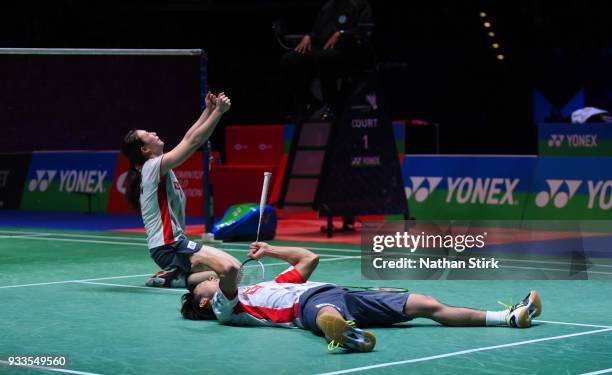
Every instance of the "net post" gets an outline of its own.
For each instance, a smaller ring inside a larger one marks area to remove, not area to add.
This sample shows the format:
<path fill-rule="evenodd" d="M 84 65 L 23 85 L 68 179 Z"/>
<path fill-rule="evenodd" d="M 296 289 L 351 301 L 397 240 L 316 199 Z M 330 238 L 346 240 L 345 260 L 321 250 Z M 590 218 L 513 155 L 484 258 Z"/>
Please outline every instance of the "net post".
<path fill-rule="evenodd" d="M 212 188 L 209 181 L 210 174 L 211 148 L 211 142 L 207 141 L 202 147 L 203 169 L 203 202 L 204 224 L 204 229 L 202 237 L 203 242 L 214 242 L 214 236 L 211 232 L 214 222 L 214 217 L 212 203 Z M 205 54 L 203 51 L 200 56 L 200 85 L 201 107 L 202 112 L 206 108 L 207 82 L 207 74 L 206 65 L 207 59 Z"/>

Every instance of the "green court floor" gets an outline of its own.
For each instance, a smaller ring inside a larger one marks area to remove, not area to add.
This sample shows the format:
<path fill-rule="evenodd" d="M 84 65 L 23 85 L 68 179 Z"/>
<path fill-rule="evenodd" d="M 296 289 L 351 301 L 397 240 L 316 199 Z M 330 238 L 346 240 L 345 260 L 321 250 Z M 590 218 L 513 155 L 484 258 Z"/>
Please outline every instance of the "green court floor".
<path fill-rule="evenodd" d="M 377 337 L 377 345 L 373 353 L 328 352 L 325 340 L 307 331 L 296 329 L 231 327 L 212 322 L 182 320 L 179 311 L 179 300 L 183 290 L 145 288 L 142 282 L 157 269 L 149 257 L 143 236 L 108 232 L 40 231 L 4 228 L 0 234 L 0 373 L 23 374 L 48 372 L 44 369 L 10 367 L 6 357 L 13 355 L 68 355 L 69 365 L 56 371 L 77 374 L 313 374 L 326 373 L 413 374 L 572 374 L 612 372 L 612 281 L 601 280 L 579 281 L 396 281 L 378 282 L 375 286 L 397 286 L 434 296 L 446 303 L 486 309 L 498 309 L 497 300 L 520 299 L 531 289 L 538 289 L 544 304 L 541 320 L 531 329 L 491 328 L 445 328 L 427 320 L 417 320 L 392 328 L 372 329 Z M 321 255 L 321 263 L 311 280 L 332 282 L 341 285 L 372 285 L 371 281 L 361 280 L 359 250 L 354 245 L 294 243 L 311 249 Z M 245 258 L 246 244 L 233 243 L 219 246 L 241 259 Z M 286 266 L 273 258 L 266 269 L 280 273 Z"/>

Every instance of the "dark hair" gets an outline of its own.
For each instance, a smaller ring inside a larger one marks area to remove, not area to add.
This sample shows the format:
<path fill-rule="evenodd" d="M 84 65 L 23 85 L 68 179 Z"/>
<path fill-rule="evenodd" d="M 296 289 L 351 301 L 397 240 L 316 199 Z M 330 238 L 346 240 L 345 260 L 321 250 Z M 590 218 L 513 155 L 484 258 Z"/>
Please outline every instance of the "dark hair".
<path fill-rule="evenodd" d="M 200 299 L 195 297 L 195 293 L 190 292 L 183 295 L 181 299 L 182 303 L 181 310 L 181 314 L 185 319 L 194 320 L 215 320 L 216 318 L 212 310 L 211 304 L 207 304 L 209 305 L 204 308 L 199 307 Z"/>
<path fill-rule="evenodd" d="M 130 162 L 127 178 L 126 189 L 126 199 L 130 207 L 134 210 L 140 212 L 140 204 L 139 199 L 140 195 L 141 175 L 140 167 L 142 166 L 147 159 L 145 157 L 142 153 L 141 149 L 144 145 L 144 143 L 137 135 L 135 129 L 131 129 L 124 137 L 121 144 L 121 151 Z"/>

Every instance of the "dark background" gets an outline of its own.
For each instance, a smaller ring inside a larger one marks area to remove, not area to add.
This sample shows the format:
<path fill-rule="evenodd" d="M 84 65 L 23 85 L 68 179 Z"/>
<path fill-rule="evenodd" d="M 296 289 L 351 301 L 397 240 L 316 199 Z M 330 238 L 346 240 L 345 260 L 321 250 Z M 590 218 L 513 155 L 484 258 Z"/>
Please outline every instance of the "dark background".
<path fill-rule="evenodd" d="M 433 1 L 424 2 L 372 1 L 375 26 L 373 38 L 385 90 L 394 119 L 423 119 L 441 124 L 441 151 L 445 153 L 516 153 L 536 153 L 535 127 L 532 117 L 532 92 L 535 87 L 560 108 L 582 87 L 586 87 L 587 105 L 612 109 L 610 5 L 605 1 Z M 203 48 L 208 56 L 208 78 L 211 89 L 225 91 L 232 97 L 233 107 L 223 123 L 281 123 L 287 110 L 286 95 L 283 91 L 278 72 L 279 58 L 283 52 L 274 39 L 271 24 L 277 17 L 286 20 L 293 32 L 307 31 L 323 1 L 190 0 L 114 1 L 49 1 L 41 5 L 30 0 L 0 6 L 0 47 L 105 48 Z M 481 11 L 486 12 L 496 36 L 490 39 L 479 15 Z M 498 52 L 490 47 L 493 41 L 498 42 L 506 59 L 499 61 L 496 56 Z M 222 131 L 217 131 L 212 140 L 219 147 L 222 143 Z"/>

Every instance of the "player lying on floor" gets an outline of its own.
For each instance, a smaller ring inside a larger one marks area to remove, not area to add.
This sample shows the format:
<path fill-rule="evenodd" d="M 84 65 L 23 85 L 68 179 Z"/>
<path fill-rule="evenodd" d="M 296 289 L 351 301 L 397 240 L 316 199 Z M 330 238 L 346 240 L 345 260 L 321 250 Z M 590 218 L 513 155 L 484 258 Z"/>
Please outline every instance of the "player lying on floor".
<path fill-rule="evenodd" d="M 208 264 L 220 277 L 212 276 L 196 285 L 191 292 L 183 295 L 181 312 L 184 318 L 196 320 L 201 319 L 216 319 L 222 323 L 237 325 L 291 327 L 303 328 L 325 335 L 331 350 L 338 346 L 357 351 L 370 351 L 375 347 L 376 339 L 373 333 L 360 329 L 373 326 L 388 326 L 417 318 L 428 318 L 447 326 L 491 326 L 530 327 L 532 318 L 541 314 L 542 305 L 537 292 L 531 291 L 521 302 L 501 311 L 481 311 L 467 308 L 448 306 L 429 296 L 411 293 L 357 292 L 346 290 L 328 283 L 307 281 L 318 264 L 319 256 L 303 248 L 271 246 L 261 241 L 250 246 L 249 257 L 256 259 L 269 256 L 285 260 L 291 264 L 291 268 L 277 276 L 274 281 L 241 287 L 236 286 L 236 278 L 241 263 L 230 255 L 223 257 L 213 257 L 215 264 Z M 192 262 L 207 264 L 206 253 L 202 251 L 192 256 Z"/>

